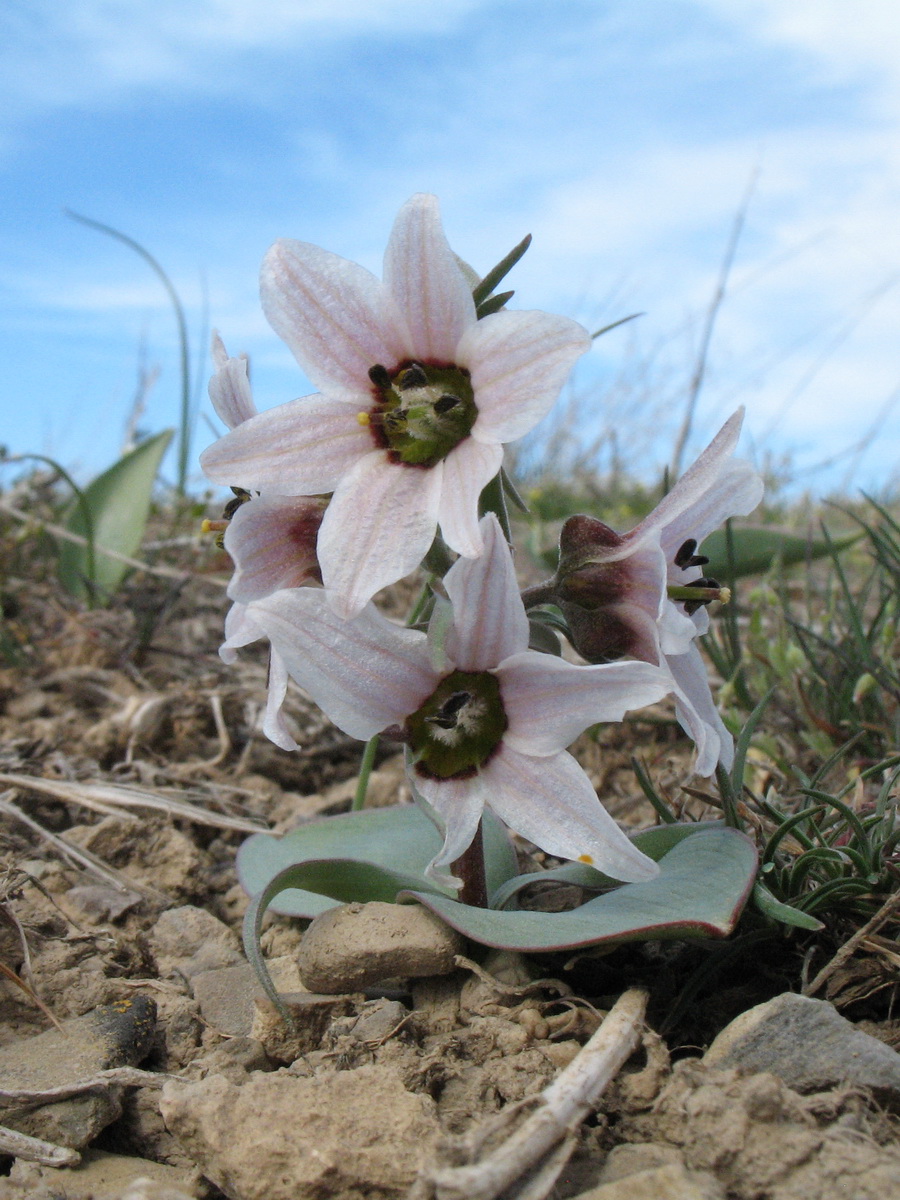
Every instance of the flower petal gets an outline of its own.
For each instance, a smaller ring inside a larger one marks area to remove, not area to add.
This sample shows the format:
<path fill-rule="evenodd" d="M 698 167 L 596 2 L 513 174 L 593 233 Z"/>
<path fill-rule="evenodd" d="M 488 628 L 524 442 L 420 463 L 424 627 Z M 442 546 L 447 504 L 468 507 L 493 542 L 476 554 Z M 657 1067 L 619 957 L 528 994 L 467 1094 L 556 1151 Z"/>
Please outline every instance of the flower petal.
<path fill-rule="evenodd" d="M 763 495 L 763 481 L 749 462 L 731 459 L 741 431 L 744 411 L 742 407 L 733 414 L 698 458 L 676 483 L 651 514 L 638 526 L 638 530 L 660 529 L 661 542 L 667 561 L 671 561 L 685 540 L 692 538 L 699 542 L 730 516 L 745 515 L 756 507 Z M 696 568 L 689 575 L 697 575 Z"/>
<path fill-rule="evenodd" d="M 374 275 L 359 265 L 309 243 L 283 239 L 276 242 L 265 256 L 261 272 L 261 302 L 270 324 L 291 349 L 304 372 L 317 388 L 334 398 L 350 400 L 370 393 L 369 368 L 378 363 L 390 367 L 410 356 L 411 344 L 405 325 L 388 290 Z"/>
<path fill-rule="evenodd" d="M 713 776 L 718 761 L 727 769 L 731 767 L 734 757 L 733 740 L 718 711 L 712 697 L 707 670 L 698 647 L 693 644 L 686 654 L 666 657 L 666 663 L 677 686 L 675 693 L 677 720 L 695 743 L 696 751 L 694 770 L 703 777 Z"/>
<path fill-rule="evenodd" d="M 237 649 L 262 639 L 265 635 L 248 612 L 245 604 L 234 603 L 226 614 L 224 631 L 225 639 L 219 650 L 219 655 L 223 662 L 231 664 L 237 661 Z"/>
<path fill-rule="evenodd" d="M 283 588 L 296 587 L 319 581 L 316 541 L 324 510 L 324 502 L 314 498 L 262 495 L 254 497 L 239 507 L 224 533 L 224 547 L 235 562 L 235 573 L 228 587 L 228 594 L 233 600 L 248 603 Z"/>
<path fill-rule="evenodd" d="M 526 650 L 506 660 L 495 672 L 500 682 L 502 700 L 509 724 L 503 742 L 526 756 L 546 756 L 555 754 L 570 744 L 586 728 L 601 721 L 620 721 L 626 712 L 654 703 L 673 690 L 669 673 L 647 663 L 630 661 L 588 666 L 576 665 L 536 651 Z"/>
<path fill-rule="evenodd" d="M 477 775 L 464 779 L 439 780 L 420 776 L 412 769 L 409 776 L 415 793 L 426 809 L 440 827 L 444 837 L 442 848 L 425 870 L 425 876 L 440 886 L 460 887 L 461 881 L 446 870 L 469 848 L 476 834 L 484 810 L 485 786 L 482 779 Z"/>
<path fill-rule="evenodd" d="M 396 301 L 409 329 L 414 356 L 452 363 L 456 361 L 457 346 L 466 328 L 476 323 L 475 307 L 470 288 L 443 231 L 437 197 L 418 193 L 400 209 L 390 237 L 384 258 L 384 282 Z"/>
<path fill-rule="evenodd" d="M 401 724 L 432 693 L 439 679 L 430 664 L 425 634 L 393 625 L 371 605 L 352 623 L 338 618 L 319 589 L 302 588 L 283 590 L 247 606 L 253 620 L 266 635 L 291 676 L 344 732 L 363 741 L 393 724 Z"/>
<path fill-rule="evenodd" d="M 695 618 L 698 614 L 688 615 L 678 606 L 666 598 L 658 625 L 661 652 L 666 655 L 679 655 L 687 653 L 690 646 L 699 633 L 706 631 L 699 629 Z M 708 621 L 708 616 L 703 609 L 701 611 Z"/>
<path fill-rule="evenodd" d="M 446 649 L 450 659 L 463 671 L 482 671 L 498 666 L 503 660 L 527 647 L 529 634 L 528 622 L 520 596 L 511 554 L 496 516 L 490 512 L 481 521 L 479 526 L 484 542 L 484 554 L 478 559 L 459 558 L 445 576 L 444 583 L 453 606 L 453 626 L 447 636 Z"/>
<path fill-rule="evenodd" d="M 208 393 L 216 413 L 230 430 L 257 413 L 250 387 L 248 372 L 248 359 L 246 353 L 230 359 L 218 333 L 213 332 L 211 352 L 216 368 L 208 386 Z"/>
<path fill-rule="evenodd" d="M 440 505 L 439 519 L 443 538 L 454 551 L 468 558 L 477 557 L 483 552 L 483 543 L 478 525 L 478 501 L 482 490 L 498 472 L 502 463 L 503 449 L 499 444 L 485 444 L 468 436 L 444 460 L 444 475 Z"/>
<path fill-rule="evenodd" d="M 615 878 L 630 882 L 649 880 L 658 874 L 658 866 L 634 846 L 603 807 L 585 773 L 572 756 L 565 752 L 541 758 L 525 756 L 503 742 L 499 750 L 482 769 L 488 804 L 512 828 L 549 853 L 569 859 L 580 859 Z"/>
<path fill-rule="evenodd" d="M 276 650 L 272 649 L 270 655 L 267 703 L 262 726 L 263 732 L 267 738 L 282 749 L 291 752 L 300 748 L 289 731 L 283 715 L 282 709 L 286 696 L 288 677 L 286 665 Z"/>
<path fill-rule="evenodd" d="M 259 414 L 244 422 L 209 447 L 201 456 L 201 465 L 206 475 L 215 483 L 240 486 L 250 490 L 270 490 L 282 496 L 310 495 L 332 491 L 342 475 L 362 457 L 375 449 L 372 436 L 357 420 L 358 407 L 316 395 L 295 400 Z"/>
<path fill-rule="evenodd" d="M 490 443 L 515 440 L 531 430 L 549 411 L 574 363 L 591 345 L 590 335 L 581 326 L 567 318 L 540 312 L 502 311 L 479 320 L 464 333 L 457 349 L 457 363 L 469 368 L 478 414 L 472 433 L 474 439 Z"/>
<path fill-rule="evenodd" d="M 333 608 L 347 620 L 356 615 L 376 592 L 415 570 L 426 554 L 434 538 L 441 492 L 442 464 L 425 469 L 389 462 L 385 450 L 366 455 L 341 481 L 328 506 L 319 534 L 318 555 L 324 584 Z"/>

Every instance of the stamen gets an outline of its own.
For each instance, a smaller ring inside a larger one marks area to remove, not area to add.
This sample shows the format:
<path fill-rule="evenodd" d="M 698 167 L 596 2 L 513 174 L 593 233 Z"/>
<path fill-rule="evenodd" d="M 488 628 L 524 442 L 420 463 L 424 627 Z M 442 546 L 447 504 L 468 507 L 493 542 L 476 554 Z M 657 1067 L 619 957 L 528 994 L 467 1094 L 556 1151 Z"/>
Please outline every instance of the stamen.
<path fill-rule="evenodd" d="M 381 364 L 376 364 L 369 369 L 368 374 L 371 381 L 380 388 L 390 388 L 391 378 L 385 366 Z"/>
<path fill-rule="evenodd" d="M 213 532 L 221 532 L 227 529 L 229 524 L 228 520 L 216 520 L 204 519 L 201 524 L 200 530 L 201 534 L 205 534 Z"/>
<path fill-rule="evenodd" d="M 471 699 L 471 693 L 464 691 L 460 691 L 452 694 L 443 704 L 436 714 L 425 718 L 426 722 L 433 724 L 445 729 L 451 729 L 456 727 L 458 717 L 460 712 Z"/>
<path fill-rule="evenodd" d="M 418 363 L 413 363 L 402 373 L 397 382 L 397 386 L 400 391 L 407 390 L 411 388 L 425 387 L 428 383 L 428 378 L 423 366 Z"/>
<path fill-rule="evenodd" d="M 459 398 L 450 394 L 443 394 L 434 404 L 434 411 L 439 414 L 444 414 L 459 404 Z"/>
<path fill-rule="evenodd" d="M 695 539 L 687 539 L 678 550 L 674 558 L 674 564 L 680 568 L 685 569 L 689 567 L 706 565 L 709 561 L 709 557 L 702 555 L 698 555 L 694 553 L 697 547 L 697 543 Z"/>
<path fill-rule="evenodd" d="M 587 865 L 594 865 L 594 860 L 592 856 L 588 854 L 583 854 L 578 856 L 577 862 L 578 861 Z"/>
<path fill-rule="evenodd" d="M 368 427 L 371 423 L 371 419 L 370 414 L 366 411 L 357 412 L 356 418 L 359 425 L 363 427 Z"/>

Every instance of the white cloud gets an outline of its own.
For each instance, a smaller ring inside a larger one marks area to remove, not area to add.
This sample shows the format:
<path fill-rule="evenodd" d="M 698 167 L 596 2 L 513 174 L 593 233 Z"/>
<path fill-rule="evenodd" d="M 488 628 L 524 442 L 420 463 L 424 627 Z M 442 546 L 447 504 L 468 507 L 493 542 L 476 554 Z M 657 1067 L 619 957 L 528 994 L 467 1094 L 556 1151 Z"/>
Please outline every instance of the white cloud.
<path fill-rule="evenodd" d="M 211 65 L 261 49 L 308 48 L 309 39 L 416 32 L 433 33 L 444 31 L 486 0 L 445 0 L 438 6 L 412 0 L 189 0 L 80 0 L 66 5 L 53 0 L 33 0 L 26 13 L 7 10 L 0 62 L 6 90 L 19 105 L 62 104 L 148 86 L 178 86 L 215 91 L 235 86 L 237 79 L 227 70 L 210 70 Z"/>

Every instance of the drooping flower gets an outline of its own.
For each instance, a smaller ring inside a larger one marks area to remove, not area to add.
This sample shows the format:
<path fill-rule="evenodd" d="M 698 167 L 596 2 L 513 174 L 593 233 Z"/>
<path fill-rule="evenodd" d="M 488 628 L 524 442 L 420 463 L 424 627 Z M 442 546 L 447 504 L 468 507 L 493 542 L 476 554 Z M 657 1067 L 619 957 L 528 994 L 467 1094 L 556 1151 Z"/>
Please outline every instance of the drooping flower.
<path fill-rule="evenodd" d="M 266 636 L 247 609 L 248 603 L 285 588 L 322 583 L 316 553 L 316 542 L 326 502 L 316 497 L 259 496 L 243 492 L 225 508 L 229 518 L 222 542 L 236 567 L 226 592 L 234 602 L 226 617 L 225 640 L 220 649 L 220 656 L 227 664 L 236 661 L 236 650 Z M 250 388 L 247 356 L 229 357 L 218 334 L 213 334 L 212 355 L 217 368 L 209 383 L 209 396 L 219 417 L 233 429 L 257 413 Z M 294 750 L 298 747 L 284 720 L 282 710 L 287 688 L 288 673 L 275 648 L 270 650 L 267 704 L 262 725 L 263 733 L 283 749 Z"/>
<path fill-rule="evenodd" d="M 434 620 L 428 634 L 392 624 L 370 603 L 354 621 L 342 621 L 316 589 L 284 590 L 247 605 L 254 622 L 265 632 L 292 676 L 343 731 L 362 740 L 388 729 L 407 743 L 410 779 L 443 831 L 444 845 L 429 867 L 430 876 L 444 884 L 457 884 L 447 870 L 471 844 L 486 804 L 514 829 L 553 855 L 590 862 L 615 878 L 631 881 L 653 878 L 658 868 L 632 844 L 602 807 L 587 776 L 565 747 L 591 723 L 621 719 L 626 711 L 656 702 L 672 688 L 667 673 L 640 661 L 583 667 L 528 649 L 528 622 L 518 591 L 511 555 L 495 517 L 491 513 L 479 523 L 485 549 L 481 559 L 459 558 L 443 580 L 452 605 L 449 625 Z"/>
<path fill-rule="evenodd" d="M 478 523 L 478 495 L 500 469 L 504 443 L 525 435 L 549 411 L 573 363 L 591 345 L 588 333 L 572 320 L 540 312 L 499 311 L 478 321 L 468 280 L 444 236 L 436 198 L 417 194 L 400 210 L 386 249 L 383 282 L 362 267 L 308 243 L 283 240 L 273 245 L 262 266 L 261 293 L 264 312 L 321 394 L 295 400 L 244 421 L 202 455 L 203 468 L 212 481 L 283 495 L 333 494 L 319 536 L 318 555 L 327 594 L 339 615 L 353 617 L 379 589 L 414 571 L 428 551 L 439 524 L 445 542 L 460 555 L 476 558 L 484 549 Z"/>
<path fill-rule="evenodd" d="M 590 662 L 612 661 L 627 655 L 668 669 L 675 683 L 676 716 L 697 745 L 696 771 L 703 776 L 713 774 L 717 761 L 729 766 L 733 757 L 733 743 L 713 702 L 704 663 L 694 639 L 708 629 L 709 619 L 704 602 L 670 600 L 669 588 L 708 586 L 712 594 L 718 585 L 702 576 L 707 559 L 696 554 L 697 546 L 729 517 L 751 513 L 762 497 L 763 482 L 750 463 L 732 457 L 743 422 L 743 409 L 736 412 L 651 514 L 630 531 L 620 535 L 595 518 L 581 515 L 570 517 L 561 529 L 559 570 L 549 591 L 566 616 L 576 650 Z"/>

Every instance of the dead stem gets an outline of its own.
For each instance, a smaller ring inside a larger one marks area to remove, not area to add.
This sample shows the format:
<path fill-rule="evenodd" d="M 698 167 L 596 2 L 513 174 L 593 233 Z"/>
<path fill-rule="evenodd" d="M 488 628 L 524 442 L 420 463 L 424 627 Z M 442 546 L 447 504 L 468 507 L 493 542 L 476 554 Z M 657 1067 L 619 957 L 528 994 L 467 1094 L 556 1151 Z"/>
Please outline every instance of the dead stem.
<path fill-rule="evenodd" d="M 536 1107 L 504 1142 L 476 1164 L 427 1170 L 410 1190 L 409 1200 L 493 1200 L 537 1168 L 520 1190 L 516 1200 L 541 1200 L 550 1192 L 575 1143 L 574 1132 L 639 1043 L 648 997 L 646 990 L 633 988 L 622 994 L 599 1029 L 558 1077 L 535 1099 Z"/>

